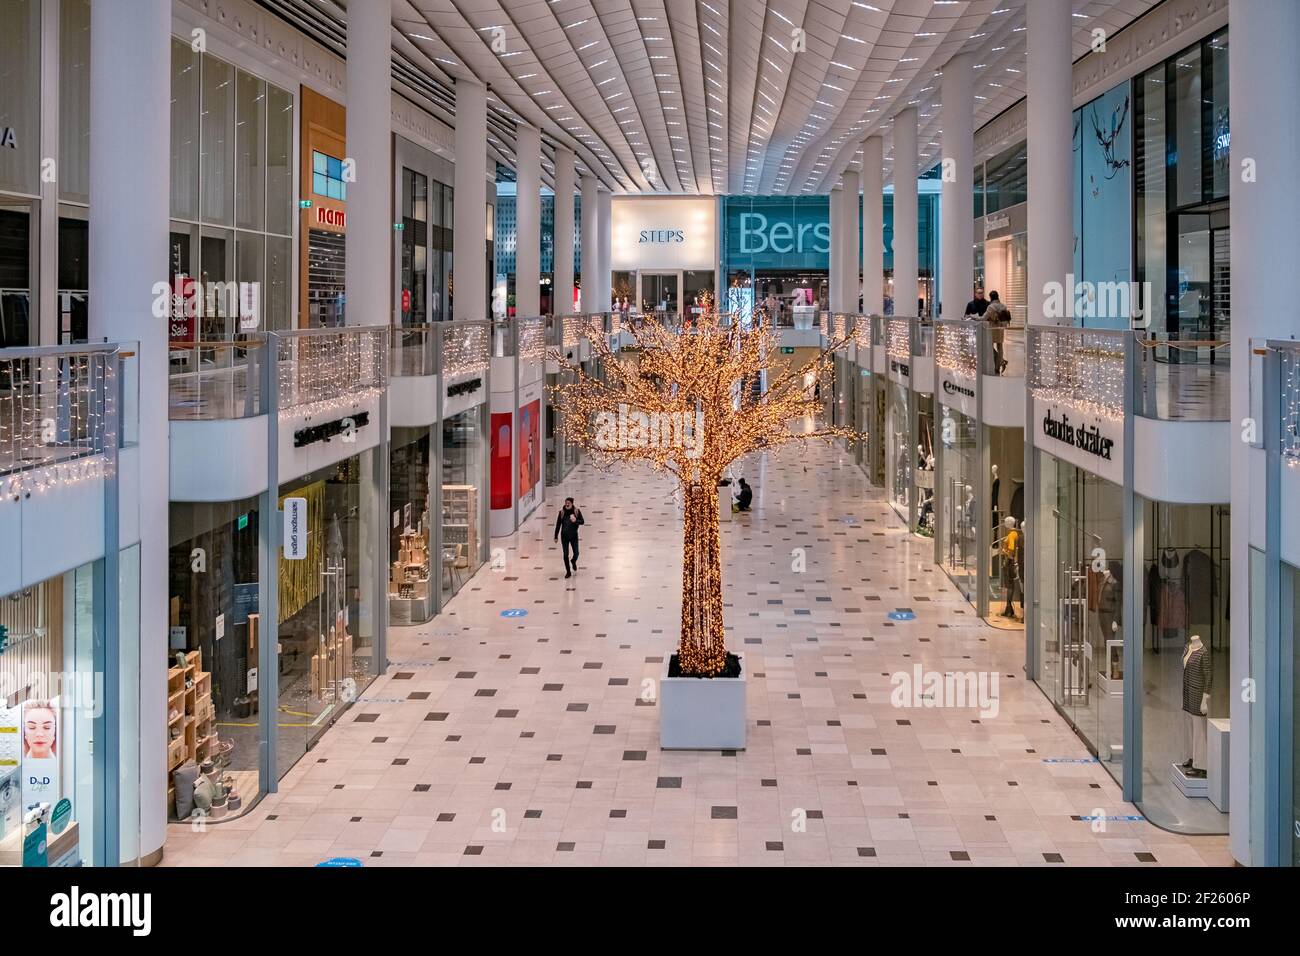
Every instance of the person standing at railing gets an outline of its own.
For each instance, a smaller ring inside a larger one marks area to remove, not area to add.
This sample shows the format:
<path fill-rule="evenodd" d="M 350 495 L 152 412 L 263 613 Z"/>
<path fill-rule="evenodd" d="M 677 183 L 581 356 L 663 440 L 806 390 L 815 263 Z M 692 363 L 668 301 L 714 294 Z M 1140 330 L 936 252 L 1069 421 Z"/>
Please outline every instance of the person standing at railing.
<path fill-rule="evenodd" d="M 1001 302 L 997 291 L 990 291 L 989 296 L 989 301 L 983 317 L 992 330 L 991 335 L 994 354 L 994 375 L 1001 375 L 1008 364 L 1003 355 L 1004 337 L 1004 329 L 1010 324 L 1011 318 L 1010 310 Z"/>
<path fill-rule="evenodd" d="M 983 289 L 978 287 L 975 290 L 975 297 L 965 306 L 964 316 L 967 318 L 983 318 L 989 305 L 989 300 L 985 298 Z"/>

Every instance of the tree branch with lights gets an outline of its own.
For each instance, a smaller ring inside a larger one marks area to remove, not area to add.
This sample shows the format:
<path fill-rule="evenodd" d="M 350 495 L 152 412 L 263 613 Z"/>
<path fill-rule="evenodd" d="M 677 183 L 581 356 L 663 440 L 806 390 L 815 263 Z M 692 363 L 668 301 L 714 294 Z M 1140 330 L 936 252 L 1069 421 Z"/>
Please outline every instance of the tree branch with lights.
<path fill-rule="evenodd" d="M 599 468 L 642 461 L 678 480 L 683 506 L 683 546 L 681 633 L 678 660 L 682 676 L 715 677 L 730 669 L 724 638 L 718 485 L 731 465 L 753 451 L 816 441 L 859 440 L 855 430 L 815 422 L 822 405 L 816 398 L 816 386 L 829 387 L 834 354 L 849 346 L 850 337 L 831 340 L 809 361 L 775 374 L 762 394 L 756 385 L 778 350 L 780 336 L 760 310 L 749 325 L 734 313 L 726 323 L 707 300 L 701 314 L 684 318 L 680 330 L 646 319 L 625 328 L 636 341 L 636 350 L 624 356 L 610 341 L 600 316 L 588 320 L 583 330 L 603 373 L 598 379 L 556 349 L 549 356 L 569 374 L 550 390 L 552 404 L 562 412 L 562 436 L 585 450 Z M 813 423 L 798 432 L 790 425 L 801 418 Z"/>

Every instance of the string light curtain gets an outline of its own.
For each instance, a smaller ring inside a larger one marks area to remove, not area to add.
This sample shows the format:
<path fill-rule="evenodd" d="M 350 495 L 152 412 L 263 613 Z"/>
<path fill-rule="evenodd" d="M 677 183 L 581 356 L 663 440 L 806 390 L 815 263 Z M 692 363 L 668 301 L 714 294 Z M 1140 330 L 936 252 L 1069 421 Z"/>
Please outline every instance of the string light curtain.
<path fill-rule="evenodd" d="M 679 663 L 683 676 L 711 677 L 722 673 L 727 664 L 722 603 L 718 484 L 729 466 L 748 453 L 795 443 L 859 438 L 855 430 L 815 423 L 823 404 L 814 398 L 816 384 L 829 389 L 834 354 L 850 344 L 846 336 L 835 337 L 808 362 L 778 372 L 769 367 L 766 356 L 777 354 L 781 339 L 760 309 L 748 328 L 737 313 L 722 321 L 709 297 L 700 314 L 683 318 L 680 330 L 650 321 L 628 330 L 636 340 L 637 362 L 624 361 L 610 345 L 600 322 L 589 321 L 585 330 L 603 377 L 590 377 L 582 367 L 554 349 L 549 357 L 570 373 L 572 379 L 550 388 L 551 401 L 561 412 L 563 438 L 584 448 L 598 468 L 642 461 L 678 480 L 683 509 L 682 607 Z M 812 425 L 797 432 L 789 426 L 796 419 L 808 419 Z M 765 369 L 770 376 L 765 393 L 756 388 Z"/>

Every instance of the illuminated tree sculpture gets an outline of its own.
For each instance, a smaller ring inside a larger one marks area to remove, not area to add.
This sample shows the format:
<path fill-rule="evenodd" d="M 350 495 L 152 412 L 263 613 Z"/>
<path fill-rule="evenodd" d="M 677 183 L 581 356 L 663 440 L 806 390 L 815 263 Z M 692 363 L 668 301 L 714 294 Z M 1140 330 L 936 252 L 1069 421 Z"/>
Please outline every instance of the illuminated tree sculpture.
<path fill-rule="evenodd" d="M 684 317 L 680 328 L 635 318 L 625 330 L 635 339 L 636 347 L 620 355 L 596 316 L 583 330 L 603 373 L 598 379 L 556 350 L 550 354 L 567 372 L 551 390 L 552 403 L 562 411 L 562 435 L 588 452 L 596 465 L 605 468 L 628 462 L 643 462 L 678 479 L 683 507 L 683 545 L 681 632 L 678 662 L 682 676 L 714 677 L 723 674 L 729 663 L 724 641 L 718 486 L 729 466 L 750 452 L 791 443 L 859 437 L 854 430 L 814 422 L 822 404 L 814 397 L 815 385 L 828 388 L 834 353 L 849 345 L 848 337 L 831 341 L 804 365 L 777 370 L 771 360 L 778 352 L 779 336 L 759 312 L 752 324 L 742 324 L 736 315 L 728 322 L 706 305 L 703 315 Z M 757 386 L 764 368 L 770 373 L 766 392 L 760 394 Z M 809 419 L 799 431 L 790 426 L 797 419 Z"/>

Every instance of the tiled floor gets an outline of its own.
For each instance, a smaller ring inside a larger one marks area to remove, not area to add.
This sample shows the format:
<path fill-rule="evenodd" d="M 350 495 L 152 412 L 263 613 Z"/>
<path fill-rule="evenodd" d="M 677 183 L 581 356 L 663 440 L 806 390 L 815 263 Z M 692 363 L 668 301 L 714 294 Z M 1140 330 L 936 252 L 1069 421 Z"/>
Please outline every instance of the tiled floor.
<path fill-rule="evenodd" d="M 679 619 L 680 523 L 669 482 L 639 470 L 605 474 L 580 466 L 514 539 L 493 541 L 506 550 L 503 569 L 485 568 L 431 626 L 395 629 L 389 670 L 262 803 L 243 818 L 197 831 L 174 825 L 165 852 L 171 865 L 310 865 L 335 856 L 357 857 L 367 865 L 642 864 L 1227 865 L 1226 837 L 1179 837 L 1142 822 L 1078 820 L 1139 815 L 1022 671 L 1024 635 L 983 626 L 931 559 L 932 541 L 912 538 L 845 453 L 822 446 L 753 459 L 745 471 L 757 489 L 754 514 L 722 525 L 731 646 L 744 654 L 749 678 L 749 747 L 738 754 L 659 751 L 657 707 L 641 699 L 674 647 Z M 890 676 L 919 664 L 928 670 L 997 673 L 1000 692 L 996 717 L 968 708 L 894 707 Z M 555 508 L 566 493 L 575 495 L 586 516 L 580 573 L 566 582 L 558 549 L 550 540 Z M 915 619 L 889 620 L 889 611 L 912 609 Z M 526 609 L 526 617 L 501 617 L 507 609 Z"/>

